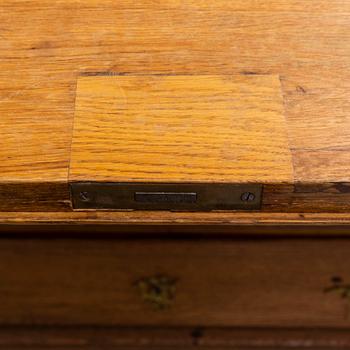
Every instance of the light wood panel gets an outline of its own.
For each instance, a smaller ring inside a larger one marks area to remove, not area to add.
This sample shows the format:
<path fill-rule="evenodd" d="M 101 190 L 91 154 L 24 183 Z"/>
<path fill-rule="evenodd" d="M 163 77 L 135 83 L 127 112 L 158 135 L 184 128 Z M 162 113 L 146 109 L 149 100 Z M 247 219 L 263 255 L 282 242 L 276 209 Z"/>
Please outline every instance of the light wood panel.
<path fill-rule="evenodd" d="M 311 0 L 235 1 L 221 0 L 213 2 L 189 0 L 185 1 L 169 0 L 159 3 L 152 1 L 134 2 L 130 0 L 114 1 L 77 0 L 41 1 L 2 0 L 0 6 L 0 161 L 0 182 L 28 183 L 35 192 L 43 191 L 37 183 L 67 182 L 76 82 L 79 72 L 108 71 L 135 73 L 208 74 L 266 73 L 280 75 L 296 180 L 303 183 L 327 181 L 327 183 L 348 182 L 348 162 L 350 147 L 349 103 L 350 99 L 349 40 L 350 23 L 349 19 L 350 3 L 342 0 Z"/>
<path fill-rule="evenodd" d="M 123 182 L 179 182 L 192 183 L 196 182 L 223 183 L 293 183 L 291 155 L 289 148 L 279 80 L 278 76 L 261 75 L 247 76 L 243 75 L 229 76 L 194 75 L 128 76 L 82 76 L 78 80 L 69 181 Z"/>

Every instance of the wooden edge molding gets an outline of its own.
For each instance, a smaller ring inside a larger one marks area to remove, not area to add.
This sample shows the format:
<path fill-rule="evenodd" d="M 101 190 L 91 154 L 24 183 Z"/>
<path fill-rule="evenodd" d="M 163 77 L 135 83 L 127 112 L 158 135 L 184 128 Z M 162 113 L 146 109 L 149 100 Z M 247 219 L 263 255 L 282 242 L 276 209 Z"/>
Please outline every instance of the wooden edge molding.
<path fill-rule="evenodd" d="M 0 232 L 3 236 L 7 234 L 24 233 L 37 234 L 44 237 L 48 234 L 58 233 L 60 236 L 64 234 L 95 234 L 102 238 L 105 232 L 108 238 L 115 234 L 119 237 L 129 233 L 141 234 L 170 235 L 186 234 L 186 237 L 193 236 L 219 234 L 228 235 L 232 234 L 236 236 L 249 234 L 254 235 L 292 236 L 292 237 L 308 235 L 347 236 L 350 232 L 350 214 L 330 213 L 227 213 L 151 212 L 110 212 L 106 211 L 98 212 L 39 212 L 33 213 L 23 212 L 19 213 L 11 212 L 0 212 Z"/>
<path fill-rule="evenodd" d="M 336 183 L 305 184 L 299 183 L 293 185 L 283 184 L 271 184 L 263 186 L 262 205 L 260 214 L 266 213 L 281 216 L 281 212 L 294 213 L 288 217 L 294 218 L 297 213 L 345 213 L 350 212 L 350 183 Z M 60 212 L 64 218 L 75 217 L 79 218 L 81 216 L 89 218 L 94 217 L 106 217 L 105 212 L 100 211 L 94 214 L 90 211 L 82 212 L 73 212 L 71 203 L 69 185 L 65 182 L 50 183 L 42 182 L 35 183 L 8 183 L 0 184 L 0 224 L 2 216 L 6 216 L 6 212 L 17 212 L 16 217 L 20 220 L 26 220 L 27 215 L 24 213 L 36 212 L 33 216 L 43 217 L 43 213 L 47 212 L 47 217 L 60 217 Z M 223 214 L 232 218 L 241 217 L 245 217 L 249 220 L 255 220 L 256 213 L 249 213 L 232 211 Z M 217 212 L 209 212 L 207 213 L 194 213 L 188 214 L 196 220 L 196 215 L 202 215 L 207 216 L 208 220 L 218 222 L 222 214 Z M 112 218 L 114 215 L 118 224 L 119 217 L 126 215 L 121 211 L 115 211 L 108 214 Z M 165 217 L 157 212 L 153 215 L 150 211 L 146 216 L 145 222 L 151 216 Z M 138 211 L 131 215 L 141 219 L 140 212 L 144 216 L 146 212 Z M 173 213 L 168 213 L 169 219 L 178 215 Z"/>
<path fill-rule="evenodd" d="M 0 328 L 0 349 L 7 349 L 64 349 L 162 349 L 193 349 L 197 348 L 210 349 L 308 349 L 344 349 L 350 347 L 350 329 L 257 329 L 241 329 L 219 328 L 215 329 L 195 328 L 177 328 L 171 329 L 137 328 L 91 327 L 45 327 L 28 328 L 24 327 L 6 327 Z"/>
<path fill-rule="evenodd" d="M 22 183 L 0 183 L 0 212 L 19 212 L 23 211 L 32 212 L 38 212 L 42 211 L 47 212 L 52 212 L 54 211 L 59 212 L 71 210 L 68 185 L 66 182 L 24 182 Z"/>

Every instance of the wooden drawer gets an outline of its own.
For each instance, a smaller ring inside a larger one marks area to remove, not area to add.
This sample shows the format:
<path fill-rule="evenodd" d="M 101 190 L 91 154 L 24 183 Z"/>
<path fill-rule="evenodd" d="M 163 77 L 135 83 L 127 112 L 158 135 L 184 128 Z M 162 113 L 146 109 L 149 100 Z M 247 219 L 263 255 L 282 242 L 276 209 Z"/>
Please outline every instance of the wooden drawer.
<path fill-rule="evenodd" d="M 0 323 L 8 325 L 23 325 L 40 324 L 63 325 L 181 326 L 349 326 L 348 298 L 341 298 L 341 287 L 325 294 L 324 289 L 332 285 L 331 277 L 343 277 L 345 283 L 350 282 L 350 240 L 284 240 L 280 240 L 164 241 L 135 240 L 131 241 L 99 240 L 68 240 L 0 240 Z M 147 287 L 153 276 L 158 276 L 163 282 L 151 288 Z M 169 307 L 162 308 L 153 300 L 170 303 Z"/>

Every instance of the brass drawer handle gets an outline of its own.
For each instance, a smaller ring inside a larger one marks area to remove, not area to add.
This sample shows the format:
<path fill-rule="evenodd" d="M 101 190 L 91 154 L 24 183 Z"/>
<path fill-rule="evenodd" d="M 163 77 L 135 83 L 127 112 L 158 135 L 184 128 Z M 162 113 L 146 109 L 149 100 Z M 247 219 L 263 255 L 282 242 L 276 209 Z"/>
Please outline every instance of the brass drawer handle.
<path fill-rule="evenodd" d="M 331 281 L 332 285 L 330 286 L 325 288 L 324 291 L 326 293 L 332 292 L 336 292 L 340 293 L 341 298 L 350 298 L 350 284 L 348 284 L 344 283 L 342 278 L 337 276 L 333 277 L 332 276 Z"/>
<path fill-rule="evenodd" d="M 177 279 L 169 277 L 162 275 L 157 275 L 155 276 L 147 277 L 136 281 L 135 285 L 139 293 L 144 301 L 152 306 L 156 310 L 163 310 L 169 308 L 172 304 L 175 297 Z"/>

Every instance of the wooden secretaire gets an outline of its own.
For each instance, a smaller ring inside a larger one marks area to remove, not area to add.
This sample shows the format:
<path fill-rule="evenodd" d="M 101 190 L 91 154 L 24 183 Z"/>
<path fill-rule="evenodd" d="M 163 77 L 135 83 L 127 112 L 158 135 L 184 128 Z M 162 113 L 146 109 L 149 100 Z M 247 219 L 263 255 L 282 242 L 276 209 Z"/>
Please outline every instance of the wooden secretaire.
<path fill-rule="evenodd" d="M 188 0 L 140 1 L 1 0 L 0 7 L 0 293 L 0 349 L 301 349 L 350 349 L 350 121 L 350 19 L 350 3 L 341 0 L 201 1 Z"/>

